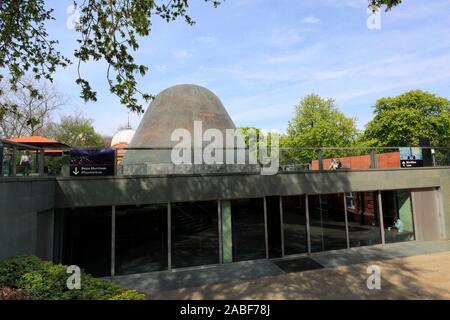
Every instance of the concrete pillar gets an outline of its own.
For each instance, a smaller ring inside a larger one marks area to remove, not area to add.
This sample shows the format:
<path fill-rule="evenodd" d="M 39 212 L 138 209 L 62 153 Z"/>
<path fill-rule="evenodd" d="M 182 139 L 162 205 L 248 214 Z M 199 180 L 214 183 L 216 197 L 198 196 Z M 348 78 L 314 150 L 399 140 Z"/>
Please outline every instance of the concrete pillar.
<path fill-rule="evenodd" d="M 233 261 L 232 248 L 232 234 L 231 211 L 231 204 L 229 200 L 224 200 L 226 201 L 221 201 L 221 206 L 222 228 L 222 251 L 223 263 L 228 263 Z"/>
<path fill-rule="evenodd" d="M 324 150 L 320 149 L 318 151 L 318 160 L 319 170 L 322 171 L 324 170 L 323 163 L 323 151 Z"/>
<path fill-rule="evenodd" d="M 44 174 L 45 158 L 44 149 L 38 151 L 38 155 L 39 159 L 38 158 L 39 175 L 41 176 L 45 175 Z"/>

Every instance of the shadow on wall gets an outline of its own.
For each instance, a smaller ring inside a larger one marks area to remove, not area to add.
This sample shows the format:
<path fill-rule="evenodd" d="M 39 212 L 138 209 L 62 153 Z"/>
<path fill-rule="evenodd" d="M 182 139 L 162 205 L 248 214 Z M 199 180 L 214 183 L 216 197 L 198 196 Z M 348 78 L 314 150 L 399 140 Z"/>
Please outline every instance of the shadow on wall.
<path fill-rule="evenodd" d="M 128 205 L 170 202 L 252 198 L 275 195 L 292 195 L 347 192 L 352 191 L 349 179 L 350 172 L 342 171 L 326 172 L 281 173 L 274 175 L 244 174 L 171 175 L 98 178 L 78 178 L 58 180 L 57 207 L 64 207 L 116 205 Z"/>

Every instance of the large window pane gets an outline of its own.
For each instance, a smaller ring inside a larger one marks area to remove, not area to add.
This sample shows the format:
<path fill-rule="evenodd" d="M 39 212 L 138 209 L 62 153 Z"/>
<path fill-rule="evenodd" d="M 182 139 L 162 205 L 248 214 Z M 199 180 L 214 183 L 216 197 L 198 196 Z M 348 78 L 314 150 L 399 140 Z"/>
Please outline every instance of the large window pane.
<path fill-rule="evenodd" d="M 288 196 L 282 197 L 283 217 L 284 245 L 284 251 L 285 255 L 301 254 L 307 252 L 307 238 L 306 219 L 305 200 L 305 196 Z"/>
<path fill-rule="evenodd" d="M 314 195 L 308 197 L 309 203 L 310 224 L 311 244 L 311 248 L 312 252 L 316 252 L 341 249 L 347 248 L 345 221 L 344 194 L 327 194 L 325 195 Z"/>
<path fill-rule="evenodd" d="M 218 224 L 218 205 L 217 201 L 209 201 L 205 202 L 172 203 L 171 229 L 172 227 L 172 264 L 174 268 L 215 264 L 219 264 L 219 247 Z"/>
<path fill-rule="evenodd" d="M 133 206 L 116 206 L 116 250 L 115 254 L 116 258 L 115 268 L 118 275 L 139 273 L 166 270 L 168 267 L 167 208 L 167 204 L 157 204 L 153 205 Z"/>
<path fill-rule="evenodd" d="M 381 244 L 381 231 L 379 222 L 379 218 L 377 202 L 377 192 L 353 192 L 346 194 L 349 237 L 350 247 L 368 246 L 369 245 Z"/>
<path fill-rule="evenodd" d="M 249 199 L 231 200 L 232 233 L 233 245 L 233 261 L 240 261 L 256 259 L 262 259 L 266 257 L 265 246 L 264 206 L 263 198 L 257 198 L 255 199 Z"/>
<path fill-rule="evenodd" d="M 381 192 L 382 200 L 383 219 L 385 231 L 385 239 L 386 243 L 392 243 L 397 242 L 410 241 L 415 239 L 413 221 L 413 217 L 411 199 L 411 194 L 409 190 L 394 190 L 392 191 L 385 191 Z"/>
<path fill-rule="evenodd" d="M 63 219 L 64 223 L 63 240 L 62 263 L 68 265 L 76 265 L 95 276 L 106 276 L 110 275 L 111 267 L 111 222 L 112 206 L 106 207 L 93 207 L 87 208 L 65 209 Z"/>
<path fill-rule="evenodd" d="M 266 198 L 267 220 L 268 240 L 269 258 L 278 258 L 282 256 L 281 231 L 280 201 L 280 196 L 270 196 Z"/>

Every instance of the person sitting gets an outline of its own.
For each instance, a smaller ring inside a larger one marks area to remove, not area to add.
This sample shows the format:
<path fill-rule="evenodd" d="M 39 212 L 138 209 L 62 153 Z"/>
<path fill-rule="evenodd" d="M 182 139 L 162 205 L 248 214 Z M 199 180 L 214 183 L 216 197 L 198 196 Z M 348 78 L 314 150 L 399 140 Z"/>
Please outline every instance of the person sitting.
<path fill-rule="evenodd" d="M 336 169 L 342 168 L 342 164 L 340 160 L 336 159 L 333 158 L 330 164 L 329 169 L 330 170 L 338 170 Z"/>

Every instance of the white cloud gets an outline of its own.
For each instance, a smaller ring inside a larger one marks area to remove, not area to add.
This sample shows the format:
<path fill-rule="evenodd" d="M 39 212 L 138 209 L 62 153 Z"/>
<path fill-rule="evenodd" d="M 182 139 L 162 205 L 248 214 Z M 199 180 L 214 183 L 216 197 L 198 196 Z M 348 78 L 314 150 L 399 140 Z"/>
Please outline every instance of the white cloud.
<path fill-rule="evenodd" d="M 178 59 L 186 58 L 188 56 L 188 52 L 184 50 L 178 50 L 173 53 L 173 56 Z"/>
<path fill-rule="evenodd" d="M 314 16 L 308 16 L 302 19 L 302 23 L 307 24 L 316 24 L 320 23 L 320 19 Z"/>
<path fill-rule="evenodd" d="M 169 68 L 165 65 L 156 65 L 155 68 L 155 70 L 161 73 L 165 73 L 168 69 Z"/>
<path fill-rule="evenodd" d="M 294 46 L 303 40 L 303 34 L 305 31 L 301 29 L 288 27 L 281 27 L 261 36 L 261 40 L 265 45 L 269 45 L 277 48 L 286 49 Z"/>
<path fill-rule="evenodd" d="M 215 43 L 217 42 L 217 38 L 212 36 L 203 36 L 201 37 L 200 37 L 196 40 L 199 42 L 208 44 Z"/>

